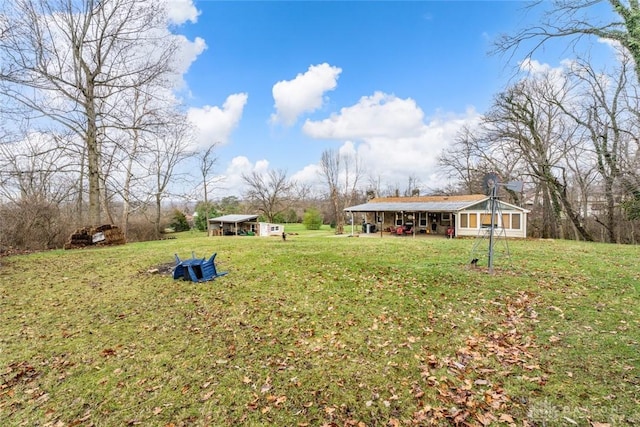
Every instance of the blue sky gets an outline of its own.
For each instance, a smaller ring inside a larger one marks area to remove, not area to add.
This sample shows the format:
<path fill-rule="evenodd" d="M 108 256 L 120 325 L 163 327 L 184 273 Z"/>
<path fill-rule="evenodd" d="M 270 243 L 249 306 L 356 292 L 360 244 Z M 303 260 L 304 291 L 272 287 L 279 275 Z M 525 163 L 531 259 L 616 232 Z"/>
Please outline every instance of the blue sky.
<path fill-rule="evenodd" d="M 320 181 L 317 165 L 324 150 L 331 149 L 357 153 L 366 168 L 366 179 L 376 179 L 386 186 L 406 187 L 408 176 L 417 178 L 423 191 L 440 187 L 444 183 L 436 168 L 437 155 L 453 140 L 461 126 L 476 124 L 495 96 L 513 78 L 518 57 L 507 63 L 505 57 L 488 55 L 494 40 L 501 33 L 511 33 L 537 18 L 523 13 L 524 2 L 506 1 L 414 1 L 407 2 L 339 1 L 221 1 L 167 0 L 175 13 L 183 13 L 174 31 L 188 38 L 192 47 L 181 96 L 189 111 L 189 117 L 199 129 L 199 145 L 218 141 L 216 172 L 221 178 L 210 197 L 215 198 L 242 194 L 241 173 L 283 168 L 295 180 L 311 183 Z M 535 60 L 556 66 L 568 53 L 559 44 L 537 53 Z"/>

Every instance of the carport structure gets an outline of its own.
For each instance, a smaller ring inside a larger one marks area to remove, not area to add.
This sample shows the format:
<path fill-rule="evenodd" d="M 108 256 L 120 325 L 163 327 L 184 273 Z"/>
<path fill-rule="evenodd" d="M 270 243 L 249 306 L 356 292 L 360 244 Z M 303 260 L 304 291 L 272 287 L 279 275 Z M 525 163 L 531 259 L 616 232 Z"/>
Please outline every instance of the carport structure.
<path fill-rule="evenodd" d="M 217 236 L 230 235 L 244 235 L 255 234 L 258 228 L 258 224 L 256 221 L 259 215 L 232 214 L 222 216 L 208 219 L 208 231 L 209 235 Z"/>

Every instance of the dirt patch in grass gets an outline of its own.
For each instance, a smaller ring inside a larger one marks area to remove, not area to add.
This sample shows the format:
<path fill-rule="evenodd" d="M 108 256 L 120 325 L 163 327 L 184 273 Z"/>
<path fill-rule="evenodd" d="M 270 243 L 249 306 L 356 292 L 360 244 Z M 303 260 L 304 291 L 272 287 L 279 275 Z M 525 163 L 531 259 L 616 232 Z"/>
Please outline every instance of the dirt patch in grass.
<path fill-rule="evenodd" d="M 173 272 L 176 265 L 175 263 L 163 263 L 149 268 L 141 273 L 149 275 L 172 276 Z"/>

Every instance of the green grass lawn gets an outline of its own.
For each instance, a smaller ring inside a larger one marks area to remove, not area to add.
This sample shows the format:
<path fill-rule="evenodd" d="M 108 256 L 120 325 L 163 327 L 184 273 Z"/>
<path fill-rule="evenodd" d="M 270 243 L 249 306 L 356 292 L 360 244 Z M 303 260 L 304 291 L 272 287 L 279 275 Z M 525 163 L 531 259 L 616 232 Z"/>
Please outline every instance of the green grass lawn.
<path fill-rule="evenodd" d="M 495 274 L 467 267 L 474 239 L 337 237 L 327 228 L 311 233 L 298 226 L 287 226 L 288 238 L 213 237 L 191 232 L 177 234 L 175 239 L 92 249 L 46 252 L 0 259 L 0 418 L 2 426 L 127 426 L 262 426 L 526 425 L 531 426 L 577 425 L 597 427 L 640 424 L 640 270 L 638 247 L 559 241 L 510 241 L 510 264 L 504 256 L 496 262 Z M 217 252 L 217 268 L 230 274 L 205 284 L 173 280 L 169 270 L 176 254 L 187 258 L 193 250 L 201 258 Z"/>

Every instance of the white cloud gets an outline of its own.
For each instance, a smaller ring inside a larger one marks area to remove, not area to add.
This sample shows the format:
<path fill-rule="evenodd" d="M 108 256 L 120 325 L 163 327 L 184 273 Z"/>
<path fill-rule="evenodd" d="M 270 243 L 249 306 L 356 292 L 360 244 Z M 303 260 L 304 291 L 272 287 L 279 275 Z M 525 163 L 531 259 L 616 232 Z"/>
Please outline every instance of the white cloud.
<path fill-rule="evenodd" d="M 179 47 L 174 54 L 173 63 L 176 76 L 173 85 L 175 89 L 181 89 L 185 87 L 184 76 L 188 71 L 192 63 L 196 60 L 199 55 L 208 48 L 204 39 L 197 37 L 192 41 L 181 35 L 176 35 L 175 37 Z"/>
<path fill-rule="evenodd" d="M 528 73 L 534 75 L 542 75 L 547 73 L 551 71 L 552 69 L 551 65 L 547 63 L 542 63 L 536 60 L 529 57 L 519 62 L 519 66 L 520 70 Z"/>
<path fill-rule="evenodd" d="M 252 170 L 259 173 L 264 173 L 268 171 L 269 165 L 269 161 L 265 159 L 256 162 L 255 166 Z"/>
<path fill-rule="evenodd" d="M 437 158 L 455 139 L 462 126 L 473 126 L 477 124 L 481 117 L 473 108 L 462 114 L 446 114 L 440 113 L 421 126 L 419 135 L 396 138 L 383 137 L 365 138 L 363 143 L 358 145 L 358 155 L 370 174 L 382 177 L 382 181 L 389 184 L 396 184 L 405 185 L 409 176 L 418 177 L 423 187 L 436 188 L 443 184 L 436 179 L 437 171 Z"/>
<path fill-rule="evenodd" d="M 458 132 L 463 126 L 475 126 L 482 116 L 472 108 L 460 114 L 438 112 L 426 121 L 422 109 L 411 99 L 402 99 L 383 93 L 376 93 L 372 96 L 361 98 L 358 104 L 341 109 L 339 114 L 334 114 L 330 118 L 316 122 L 307 120 L 303 128 L 308 135 L 320 139 L 336 139 L 344 141 L 339 150 L 343 152 L 356 152 L 368 175 L 374 177 L 380 177 L 383 183 L 389 185 L 405 185 L 409 176 L 416 176 L 424 187 L 435 188 L 441 186 L 441 182 L 437 181 L 437 157 L 455 139 Z M 308 166 L 294 175 L 312 181 L 310 171 L 314 169 Z"/>
<path fill-rule="evenodd" d="M 206 147 L 213 143 L 218 142 L 225 145 L 229 140 L 231 133 L 238 125 L 242 116 L 248 97 L 247 93 L 231 94 L 226 100 L 222 107 L 212 106 L 207 105 L 200 108 L 190 108 L 187 113 L 188 119 L 198 128 L 197 147 Z"/>
<path fill-rule="evenodd" d="M 319 164 L 311 164 L 306 166 L 302 169 L 296 172 L 291 176 L 292 180 L 304 182 L 310 182 L 317 181 L 320 175 L 321 171 Z"/>
<path fill-rule="evenodd" d="M 303 131 L 313 138 L 326 139 L 355 139 L 383 137 L 394 138 L 413 136 L 418 135 L 423 124 L 424 114 L 412 99 L 399 99 L 392 95 L 377 92 L 371 97 L 362 97 L 356 105 L 349 107 L 342 108 L 339 114 L 333 114 L 327 119 L 320 121 L 307 120 L 303 127 Z"/>
<path fill-rule="evenodd" d="M 180 25 L 188 21 L 195 23 L 200 13 L 194 5 L 192 0 L 166 0 L 166 7 L 169 20 L 172 24 Z"/>
<path fill-rule="evenodd" d="M 276 113 L 272 114 L 271 119 L 271 123 L 281 123 L 287 126 L 293 125 L 296 121 L 299 115 L 317 110 L 323 105 L 323 96 L 325 92 L 335 89 L 337 85 L 337 80 L 342 70 L 337 67 L 331 66 L 326 63 L 318 65 L 313 65 L 303 74 L 298 74 L 293 80 L 277 82 L 272 88 L 272 92 L 275 104 Z"/>
<path fill-rule="evenodd" d="M 405 187 L 409 176 L 418 178 L 421 189 L 438 188 L 443 186 L 442 179 L 438 177 L 437 158 L 456 137 L 462 126 L 475 127 L 482 117 L 472 106 L 462 113 L 437 112 L 428 119 L 413 99 L 402 99 L 383 93 L 376 93 L 368 97 L 362 97 L 357 104 L 342 109 L 325 120 L 306 122 L 303 128 L 308 135 L 318 139 L 332 139 L 340 141 L 337 151 L 343 154 L 356 154 L 365 170 L 361 183 L 365 187 L 369 177 L 380 178 L 384 190 L 389 186 Z M 269 164 L 265 159 L 252 163 L 245 156 L 234 157 L 226 170 L 224 188 L 235 195 L 243 196 L 245 187 L 241 177 L 243 173 L 268 170 Z M 290 174 L 290 178 L 300 183 L 308 184 L 317 193 L 325 191 L 326 184 L 320 175 L 319 158 L 317 163 L 309 164 Z"/>
<path fill-rule="evenodd" d="M 239 197 L 243 196 L 246 190 L 246 185 L 242 178 L 242 174 L 249 174 L 255 171 L 258 172 L 266 172 L 269 168 L 269 162 L 266 160 L 259 160 L 254 164 L 245 156 L 236 156 L 231 161 L 223 174 L 216 178 L 220 183 L 219 187 L 225 192 L 219 195 L 226 196 L 231 195 Z"/>

